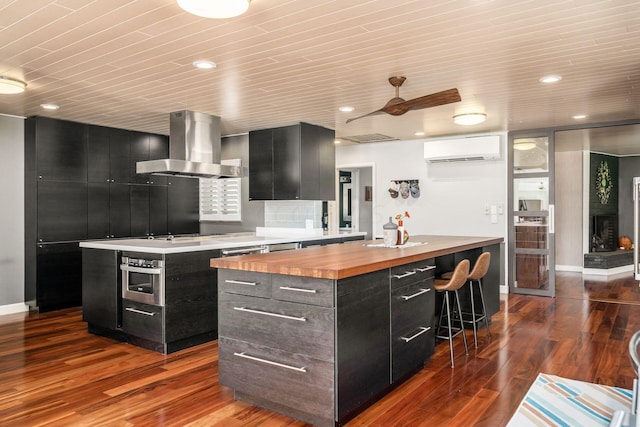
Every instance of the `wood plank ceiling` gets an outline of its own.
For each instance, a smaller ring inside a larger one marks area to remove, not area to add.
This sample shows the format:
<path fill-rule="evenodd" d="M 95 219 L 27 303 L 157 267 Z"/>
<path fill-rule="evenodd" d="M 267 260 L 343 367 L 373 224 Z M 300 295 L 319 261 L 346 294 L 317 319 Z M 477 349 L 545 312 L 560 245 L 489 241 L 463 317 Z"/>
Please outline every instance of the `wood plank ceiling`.
<path fill-rule="evenodd" d="M 29 86 L 24 94 L 0 96 L 0 113 L 23 116 L 40 115 L 128 129 L 168 134 L 168 112 L 189 109 L 221 116 L 223 136 L 304 121 L 336 129 L 337 137 L 381 134 L 399 139 L 413 139 L 417 131 L 425 132 L 426 137 L 490 131 L 514 130 L 574 124 L 573 114 L 589 114 L 586 123 L 640 118 L 640 1 L 605 0 L 253 0 L 248 12 L 238 18 L 215 20 L 196 17 L 181 10 L 173 0 L 0 0 L 0 75 L 25 80 Z M 408 113 L 399 117 L 379 115 L 345 124 L 345 120 L 380 108 L 395 94 L 386 79 L 394 74 L 408 77 L 399 94 L 406 100 L 457 86 L 462 102 Z M 453 124 L 451 116 L 468 111 L 484 112 L 489 117 L 484 124 L 465 127 Z M 207 71 L 192 67 L 193 60 L 211 59 L 218 67 Z M 564 78 L 554 85 L 543 85 L 537 80 L 547 74 L 559 74 Z M 40 108 L 40 103 L 58 103 L 60 110 L 48 113 Z M 344 104 L 356 108 L 351 114 L 337 111 Z"/>

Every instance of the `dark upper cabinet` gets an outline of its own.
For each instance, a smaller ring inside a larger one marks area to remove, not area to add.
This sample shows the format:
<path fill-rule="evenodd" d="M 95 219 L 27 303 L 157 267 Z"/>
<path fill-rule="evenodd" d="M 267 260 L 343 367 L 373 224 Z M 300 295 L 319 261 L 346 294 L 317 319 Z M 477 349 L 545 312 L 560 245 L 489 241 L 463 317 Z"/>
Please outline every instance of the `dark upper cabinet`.
<path fill-rule="evenodd" d="M 150 197 L 149 186 L 145 185 L 130 185 L 130 232 L 132 236 L 150 236 L 150 231 L 149 223 L 150 217 Z"/>
<path fill-rule="evenodd" d="M 168 186 L 155 186 L 153 185 L 148 187 L 149 189 L 149 234 L 153 236 L 158 235 L 164 235 L 168 233 L 167 225 L 168 207 Z"/>
<path fill-rule="evenodd" d="M 118 129 L 96 126 L 88 126 L 88 133 L 87 150 L 88 182 L 104 182 L 125 183 L 129 182 L 130 150 L 130 138 L 129 131 Z"/>
<path fill-rule="evenodd" d="M 109 203 L 110 231 L 111 237 L 127 237 L 132 236 L 131 231 L 130 195 L 129 184 L 110 184 L 109 189 Z"/>
<path fill-rule="evenodd" d="M 335 131 L 306 123 L 290 126 L 249 132 L 249 198 L 253 200 L 335 200 L 335 149 L 334 145 Z"/>
<path fill-rule="evenodd" d="M 273 200 L 273 129 L 263 129 L 265 130 L 249 131 L 249 198 L 256 200 Z"/>
<path fill-rule="evenodd" d="M 110 222 L 110 184 L 106 182 L 90 182 L 88 185 L 88 239 L 102 239 L 111 237 Z"/>
<path fill-rule="evenodd" d="M 129 183 L 166 185 L 167 177 L 148 174 L 138 174 L 136 171 L 136 162 L 166 158 L 168 157 L 168 138 L 161 135 L 155 135 L 138 132 L 130 132 L 131 141 L 130 177 Z"/>
<path fill-rule="evenodd" d="M 26 125 L 35 127 L 34 133 L 29 133 L 35 140 L 25 142 L 36 146 L 36 164 L 38 179 L 65 181 L 87 181 L 87 133 L 88 127 L 84 124 L 40 117 L 30 119 L 34 123 Z"/>
<path fill-rule="evenodd" d="M 167 231 L 171 234 L 186 234 L 199 232 L 199 180 L 191 178 L 169 177 L 167 186 L 168 196 Z"/>
<path fill-rule="evenodd" d="M 87 184 L 80 182 L 64 182 L 39 180 L 37 184 L 37 242 L 45 242 L 79 240 L 87 239 Z"/>

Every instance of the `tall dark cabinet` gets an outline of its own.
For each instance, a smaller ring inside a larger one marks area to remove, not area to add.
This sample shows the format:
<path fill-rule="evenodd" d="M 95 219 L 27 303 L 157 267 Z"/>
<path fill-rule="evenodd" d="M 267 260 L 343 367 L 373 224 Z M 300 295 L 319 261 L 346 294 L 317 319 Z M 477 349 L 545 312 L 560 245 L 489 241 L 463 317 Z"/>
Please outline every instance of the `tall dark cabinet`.
<path fill-rule="evenodd" d="M 168 136 L 144 133 L 40 117 L 30 117 L 25 122 L 25 300 L 27 304 L 42 311 L 80 305 L 82 284 L 81 251 L 78 244 L 81 240 L 152 236 L 156 235 L 194 233 L 199 232 L 198 203 L 198 179 L 174 178 L 170 186 L 167 177 L 135 174 L 135 165 L 137 161 L 169 157 Z"/>
<path fill-rule="evenodd" d="M 290 126 L 249 132 L 249 199 L 257 200 L 335 200 L 334 178 L 335 174 L 335 131 L 323 127 L 305 123 Z"/>

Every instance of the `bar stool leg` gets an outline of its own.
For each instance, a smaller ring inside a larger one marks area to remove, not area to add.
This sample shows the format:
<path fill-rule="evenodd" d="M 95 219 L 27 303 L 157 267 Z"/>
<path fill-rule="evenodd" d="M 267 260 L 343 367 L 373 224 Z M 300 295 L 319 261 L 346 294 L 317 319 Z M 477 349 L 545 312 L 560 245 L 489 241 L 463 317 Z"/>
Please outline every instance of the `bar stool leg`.
<path fill-rule="evenodd" d="M 444 296 L 445 302 L 446 300 L 447 310 L 447 328 L 449 331 L 449 351 L 451 354 L 451 365 L 452 369 L 454 367 L 453 362 L 453 333 L 451 330 L 451 312 L 449 306 L 449 291 L 445 291 Z"/>
<path fill-rule="evenodd" d="M 477 337 L 476 314 L 475 310 L 474 291 L 474 282 L 475 281 L 471 280 L 469 281 L 470 291 L 471 309 L 472 321 L 474 338 L 474 342 L 475 348 L 478 348 Z"/>
<path fill-rule="evenodd" d="M 487 336 L 491 339 L 491 335 L 488 321 L 488 317 L 485 304 L 482 287 L 482 283 L 481 280 L 478 280 L 478 287 L 480 292 L 482 307 L 483 312 L 484 316 L 484 319 L 487 331 Z"/>
<path fill-rule="evenodd" d="M 469 355 L 468 349 L 465 331 L 464 324 L 465 323 L 461 321 L 461 331 L 463 338 L 465 349 L 465 353 Z M 460 317 L 462 320 L 462 313 L 461 306 L 457 290 L 455 290 L 455 296 Z M 452 351 L 452 358 L 453 356 L 453 347 L 451 347 Z"/>

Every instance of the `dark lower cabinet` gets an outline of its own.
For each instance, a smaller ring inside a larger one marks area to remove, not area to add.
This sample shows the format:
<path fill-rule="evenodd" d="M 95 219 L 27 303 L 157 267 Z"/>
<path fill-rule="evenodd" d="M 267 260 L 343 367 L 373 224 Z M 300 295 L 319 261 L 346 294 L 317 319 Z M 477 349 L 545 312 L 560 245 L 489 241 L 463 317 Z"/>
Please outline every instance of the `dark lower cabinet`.
<path fill-rule="evenodd" d="M 35 281 L 31 283 L 25 282 L 27 298 L 32 297 L 37 301 L 40 311 L 48 311 L 71 306 L 77 306 L 81 305 L 82 273 L 82 253 L 77 242 L 38 244 L 36 251 L 36 266 Z M 28 299 L 27 303 L 32 304 Z"/>
<path fill-rule="evenodd" d="M 118 251 L 83 248 L 82 253 L 82 296 L 83 320 L 89 324 L 97 327 L 115 330 L 121 327 L 122 323 L 121 298 L 122 281 L 119 266 L 121 257 Z"/>

